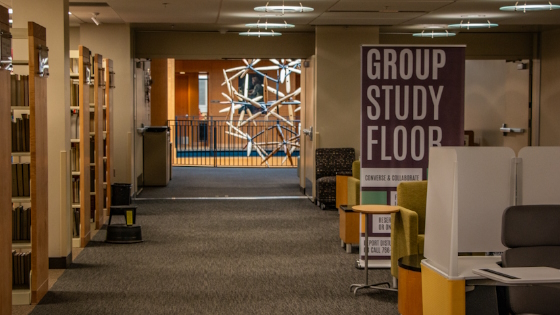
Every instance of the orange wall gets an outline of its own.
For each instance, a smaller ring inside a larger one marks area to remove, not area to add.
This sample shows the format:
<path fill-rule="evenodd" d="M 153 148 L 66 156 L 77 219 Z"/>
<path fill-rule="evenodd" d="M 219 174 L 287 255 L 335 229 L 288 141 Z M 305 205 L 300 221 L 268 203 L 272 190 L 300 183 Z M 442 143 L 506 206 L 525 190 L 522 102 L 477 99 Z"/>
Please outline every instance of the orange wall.
<path fill-rule="evenodd" d="M 167 93 L 168 95 L 167 86 L 167 59 L 152 59 L 151 64 L 152 87 L 151 88 L 151 126 L 163 126 L 167 125 L 167 114 L 168 102 Z"/>

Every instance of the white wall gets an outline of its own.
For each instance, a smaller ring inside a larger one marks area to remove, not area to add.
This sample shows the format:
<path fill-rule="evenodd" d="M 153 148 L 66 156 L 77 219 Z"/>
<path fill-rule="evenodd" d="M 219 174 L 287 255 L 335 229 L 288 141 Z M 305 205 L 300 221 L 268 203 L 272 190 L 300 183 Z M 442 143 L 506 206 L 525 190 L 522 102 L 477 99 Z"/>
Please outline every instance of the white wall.
<path fill-rule="evenodd" d="M 113 117 L 114 130 L 113 137 L 115 154 L 113 156 L 113 163 L 115 171 L 114 183 L 134 183 L 132 167 L 132 152 L 128 152 L 129 142 L 129 137 L 133 137 L 134 132 L 133 127 L 133 61 L 131 55 L 131 48 L 132 42 L 130 26 L 126 24 L 102 24 L 99 26 L 92 24 L 82 24 L 80 27 L 80 44 L 88 48 L 94 53 L 100 54 L 105 58 L 110 58 L 114 61 L 115 83 L 113 109 L 114 119 Z"/>

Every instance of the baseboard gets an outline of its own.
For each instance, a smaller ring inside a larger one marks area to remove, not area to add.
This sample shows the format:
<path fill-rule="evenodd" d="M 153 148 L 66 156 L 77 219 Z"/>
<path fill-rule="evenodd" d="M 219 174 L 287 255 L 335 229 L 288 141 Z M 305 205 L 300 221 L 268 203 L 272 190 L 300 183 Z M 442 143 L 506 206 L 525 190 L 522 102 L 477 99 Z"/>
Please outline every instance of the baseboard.
<path fill-rule="evenodd" d="M 305 188 L 300 186 L 299 188 L 301 193 L 304 195 L 305 195 Z"/>
<path fill-rule="evenodd" d="M 70 267 L 72 260 L 72 254 L 71 252 L 68 256 L 64 257 L 49 257 L 49 269 L 66 269 Z"/>

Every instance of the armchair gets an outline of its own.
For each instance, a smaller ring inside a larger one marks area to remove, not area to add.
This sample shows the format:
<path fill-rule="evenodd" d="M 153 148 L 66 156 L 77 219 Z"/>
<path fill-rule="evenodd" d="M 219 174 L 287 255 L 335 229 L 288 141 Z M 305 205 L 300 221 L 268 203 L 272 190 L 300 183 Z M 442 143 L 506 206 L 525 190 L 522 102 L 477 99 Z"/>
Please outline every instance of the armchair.
<path fill-rule="evenodd" d="M 352 163 L 355 157 L 355 152 L 353 148 L 320 148 L 316 150 L 316 195 L 317 203 L 323 210 L 327 208 L 335 205 L 336 199 L 336 175 L 350 175 L 352 171 Z"/>
<path fill-rule="evenodd" d="M 526 205 L 524 206 L 513 206 L 505 209 L 502 219 L 502 243 L 508 248 L 502 256 L 502 267 L 550 267 L 560 269 L 560 222 L 560 205 Z M 560 307 L 560 289 L 543 286 L 523 286 L 521 287 L 509 287 L 501 288 L 505 294 L 505 299 L 500 299 L 500 306 L 506 306 L 507 311 L 503 313 L 520 314 L 558 314 Z M 502 293 L 498 290 L 498 296 Z"/>
<path fill-rule="evenodd" d="M 341 240 L 341 246 L 346 248 L 346 253 L 352 253 L 352 244 L 359 244 L 359 218 L 360 214 L 351 210 L 351 206 L 358 205 L 360 204 L 360 161 L 354 161 L 352 165 L 352 176 L 347 179 L 347 209 L 339 208 L 339 232 Z"/>
<path fill-rule="evenodd" d="M 425 221 L 426 215 L 427 181 L 420 181 L 416 182 L 403 182 L 398 185 L 397 190 L 397 202 L 401 212 L 391 214 L 391 273 L 394 278 L 398 278 L 398 259 L 405 256 L 419 254 L 423 254 L 424 248 Z"/>
<path fill-rule="evenodd" d="M 347 201 L 349 206 L 361 204 L 360 199 L 360 161 L 354 161 L 352 165 L 352 177 L 348 177 L 347 188 L 348 194 Z"/>

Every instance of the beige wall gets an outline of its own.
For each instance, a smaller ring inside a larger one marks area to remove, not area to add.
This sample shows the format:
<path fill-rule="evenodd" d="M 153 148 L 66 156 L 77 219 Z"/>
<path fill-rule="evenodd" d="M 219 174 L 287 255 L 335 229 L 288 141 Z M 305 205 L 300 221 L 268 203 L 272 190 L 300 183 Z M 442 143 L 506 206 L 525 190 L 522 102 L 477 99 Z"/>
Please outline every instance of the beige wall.
<path fill-rule="evenodd" d="M 70 27 L 69 30 L 69 44 L 70 50 L 77 50 L 79 45 L 80 45 L 80 27 Z"/>
<path fill-rule="evenodd" d="M 467 60 L 465 70 L 465 107 L 464 130 L 474 130 L 474 142 L 483 146 L 509 146 L 516 152 L 528 145 L 528 131 L 522 134 L 511 133 L 506 136 L 498 129 L 505 122 L 508 127 L 528 129 L 529 99 L 529 69 L 517 70 L 517 63 L 509 62 L 502 60 Z"/>
<path fill-rule="evenodd" d="M 316 135 L 316 148 L 353 147 L 356 151 L 356 157 L 359 157 L 360 149 L 361 79 L 361 61 L 360 46 L 366 44 L 377 44 L 379 40 L 379 32 L 377 27 L 355 27 L 317 26 L 316 31 L 316 45 L 315 49 L 316 63 L 316 131 L 320 134 Z"/>
<path fill-rule="evenodd" d="M 49 53 L 50 76 L 47 81 L 48 131 L 48 169 L 49 189 L 48 193 L 49 225 L 49 257 L 65 257 L 71 253 L 71 212 L 70 199 L 64 197 L 69 195 L 71 186 L 66 183 L 69 179 L 69 172 L 62 179 L 61 170 L 61 152 L 65 151 L 68 158 L 70 147 L 70 116 L 69 105 L 70 101 L 69 80 L 69 63 L 68 0 L 18 0 L 13 2 L 13 28 L 27 28 L 27 21 L 33 21 L 46 28 Z M 24 55 L 17 56 L 20 52 L 14 45 L 14 59 L 28 59 L 26 48 Z M 66 187 L 66 192 L 62 191 L 61 187 Z M 68 166 L 66 171 L 70 171 Z M 27 44 L 27 40 L 23 41 Z"/>
<path fill-rule="evenodd" d="M 560 117 L 560 30 L 542 32 L 542 45 L 541 56 L 542 60 L 541 85 L 540 139 L 540 144 L 544 146 L 560 146 L 560 125 L 559 121 Z"/>
<path fill-rule="evenodd" d="M 131 55 L 131 48 L 132 42 L 130 26 L 125 24 L 103 24 L 99 26 L 92 24 L 82 24 L 80 28 L 80 44 L 85 46 L 95 53 L 101 54 L 104 58 L 108 58 L 112 59 L 114 63 L 115 79 L 115 87 L 113 97 L 114 130 L 113 137 L 115 152 L 113 159 L 114 171 L 116 169 L 114 183 L 134 183 L 133 175 L 132 162 L 133 156 L 132 152 L 128 152 L 129 141 L 132 141 L 134 132 L 133 127 L 133 61 Z"/>
<path fill-rule="evenodd" d="M 380 35 L 380 44 L 405 44 L 410 45 L 414 44 L 423 45 L 466 45 L 466 59 L 481 59 L 486 60 L 495 59 L 506 60 L 529 59 L 533 56 L 533 33 L 470 33 L 462 32 L 455 37 L 443 38 L 416 38 L 408 34 L 384 34 Z"/>
<path fill-rule="evenodd" d="M 170 58 L 191 60 L 200 59 L 245 58 L 257 57 L 262 58 L 305 58 L 314 54 L 315 35 L 311 33 L 284 34 L 278 37 L 270 38 L 242 37 L 235 33 L 220 34 L 216 33 L 192 32 L 136 32 L 135 37 L 135 58 Z"/>

